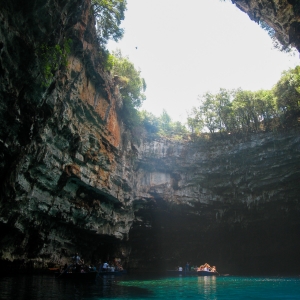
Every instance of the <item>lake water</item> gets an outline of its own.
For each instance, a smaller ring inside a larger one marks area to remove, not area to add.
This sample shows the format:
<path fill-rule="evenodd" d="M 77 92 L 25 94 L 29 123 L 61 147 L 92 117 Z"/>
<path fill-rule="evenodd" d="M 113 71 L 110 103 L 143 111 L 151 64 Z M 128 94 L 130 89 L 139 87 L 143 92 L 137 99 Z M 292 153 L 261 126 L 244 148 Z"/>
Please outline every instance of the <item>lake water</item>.
<path fill-rule="evenodd" d="M 237 277 L 231 276 L 209 277 L 201 277 L 193 276 L 189 277 L 179 276 L 170 277 L 148 276 L 147 277 L 128 275 L 116 277 L 103 277 L 96 281 L 92 280 L 83 282 L 75 281 L 67 279 L 56 279 L 51 276 L 28 276 L 24 276 L 4 277 L 0 277 L 0 300 L 28 300 L 52 300 L 72 299 L 81 300 L 85 299 L 89 300 L 106 299 L 156 299 L 160 300 L 177 299 L 195 299 L 199 300 L 204 299 L 222 300 L 226 299 L 230 300 L 241 299 L 300 299 L 300 277 Z"/>

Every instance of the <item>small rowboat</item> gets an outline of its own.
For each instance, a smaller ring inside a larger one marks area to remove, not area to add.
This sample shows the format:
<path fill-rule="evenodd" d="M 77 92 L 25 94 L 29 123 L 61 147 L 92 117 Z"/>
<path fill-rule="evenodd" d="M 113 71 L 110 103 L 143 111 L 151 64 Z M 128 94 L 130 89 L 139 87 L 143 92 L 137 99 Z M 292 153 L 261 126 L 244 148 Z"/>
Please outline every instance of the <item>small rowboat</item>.
<path fill-rule="evenodd" d="M 168 270 L 166 271 L 168 275 L 197 275 L 197 271 L 191 271 L 181 270 L 183 271 L 175 270 Z"/>
<path fill-rule="evenodd" d="M 208 271 L 200 270 L 202 271 L 197 271 L 197 275 L 200 276 L 217 276 L 220 274 L 217 272 Z"/>

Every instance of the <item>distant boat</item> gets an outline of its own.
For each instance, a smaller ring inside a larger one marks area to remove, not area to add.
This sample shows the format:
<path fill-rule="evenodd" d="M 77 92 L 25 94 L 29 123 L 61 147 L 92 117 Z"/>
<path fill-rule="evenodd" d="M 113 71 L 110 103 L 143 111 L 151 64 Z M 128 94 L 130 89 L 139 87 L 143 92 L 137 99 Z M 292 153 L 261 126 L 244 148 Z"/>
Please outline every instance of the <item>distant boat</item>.
<path fill-rule="evenodd" d="M 200 270 L 202 271 L 197 271 L 197 275 L 200 276 L 217 276 L 220 274 L 217 272 L 208 271 Z"/>
<path fill-rule="evenodd" d="M 197 275 L 200 276 L 216 276 L 221 275 L 216 271 L 216 267 L 214 266 L 211 267 L 208 263 L 204 263 L 206 264 L 200 266 L 197 270 Z"/>

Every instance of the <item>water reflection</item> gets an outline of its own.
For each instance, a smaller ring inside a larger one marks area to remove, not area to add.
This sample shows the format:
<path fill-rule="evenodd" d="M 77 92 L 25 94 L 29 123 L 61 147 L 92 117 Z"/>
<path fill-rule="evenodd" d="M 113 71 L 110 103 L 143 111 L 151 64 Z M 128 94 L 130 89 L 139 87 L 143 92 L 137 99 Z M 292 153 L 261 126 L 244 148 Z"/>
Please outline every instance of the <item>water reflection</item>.
<path fill-rule="evenodd" d="M 26 276 L 21 277 L 1 278 L 1 291 L 2 289 L 1 295 L 2 299 L 19 299 L 17 300 L 24 299 L 35 299 L 46 298 L 49 296 L 51 289 L 51 285 L 50 281 L 44 282 L 46 281 L 44 277 Z M 45 285 L 50 288 L 45 290 L 44 288 L 43 288 Z"/>
<path fill-rule="evenodd" d="M 209 295 L 209 299 L 217 299 L 216 293 L 217 291 L 217 287 L 216 280 L 217 280 L 216 276 L 198 276 L 198 290 L 199 294 L 203 294 L 205 297 L 206 299 Z"/>
<path fill-rule="evenodd" d="M 96 299 L 116 299 L 120 297 L 127 299 L 132 299 L 141 297 L 146 298 L 150 297 L 154 294 L 145 287 L 132 285 L 126 286 L 119 285 L 118 282 L 121 278 L 103 275 L 105 276 L 100 276 L 95 280 L 86 280 L 84 281 L 76 279 L 57 279 L 52 276 L 22 276 L 0 277 L 0 300 L 67 300 Z"/>
<path fill-rule="evenodd" d="M 28 276 L 0 277 L 0 299 L 4 300 L 114 300 L 126 299 L 147 300 L 153 299 L 160 300 L 185 300 L 189 299 L 208 300 L 239 300 L 244 298 L 249 299 L 300 299 L 300 278 L 274 278 L 226 277 L 208 277 L 204 276 L 178 277 L 163 277 L 157 276 L 143 277 L 139 275 L 134 277 L 128 276 L 124 277 L 102 276 L 96 280 L 59 280 L 49 276 Z"/>
<path fill-rule="evenodd" d="M 94 295 L 103 299 L 116 299 L 120 297 L 126 299 L 132 299 L 142 297 L 146 298 L 152 296 L 153 293 L 148 289 L 142 285 L 140 281 L 138 283 L 135 281 L 126 281 L 122 283 L 124 284 L 119 284 L 122 278 L 109 275 L 109 276 L 104 275 L 97 278 L 95 287 L 94 291 Z"/>

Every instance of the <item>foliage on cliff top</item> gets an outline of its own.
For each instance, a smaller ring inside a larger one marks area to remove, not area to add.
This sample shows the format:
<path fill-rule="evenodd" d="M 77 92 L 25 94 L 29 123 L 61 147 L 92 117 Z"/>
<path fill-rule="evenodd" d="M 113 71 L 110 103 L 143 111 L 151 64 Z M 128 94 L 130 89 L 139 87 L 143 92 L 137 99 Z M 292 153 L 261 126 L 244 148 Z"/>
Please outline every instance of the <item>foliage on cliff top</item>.
<path fill-rule="evenodd" d="M 149 134 L 154 135 L 166 137 L 179 140 L 188 133 L 186 128 L 181 122 L 177 121 L 173 122 L 166 110 L 163 110 L 162 114 L 158 117 L 151 113 L 144 110 L 139 112 L 142 125 Z"/>
<path fill-rule="evenodd" d="M 119 88 L 120 93 L 123 101 L 123 105 L 121 111 L 121 115 L 124 122 L 127 128 L 131 130 L 135 127 L 140 126 L 141 124 L 137 109 L 141 106 L 142 103 L 146 98 L 144 93 L 146 89 L 146 84 L 145 80 L 141 76 L 141 71 L 136 69 L 133 63 L 128 58 L 123 56 L 120 50 L 116 50 L 109 54 L 106 61 L 106 68 L 110 73 L 113 78 L 115 83 Z"/>
<path fill-rule="evenodd" d="M 119 85 L 120 91 L 125 105 L 131 103 L 133 107 L 138 108 L 146 98 L 144 93 L 146 89 L 146 84 L 145 80 L 141 76 L 141 71 L 136 69 L 133 63 L 128 58 L 123 56 L 120 50 L 116 50 L 109 55 L 108 60 L 108 68 L 112 76 L 114 76 L 115 83 Z"/>
<path fill-rule="evenodd" d="M 102 46 L 106 44 L 110 38 L 117 41 L 123 37 L 124 31 L 120 26 L 121 23 L 125 16 L 124 14 L 126 10 L 127 2 L 126 0 L 91 0 L 92 7 L 96 22 L 96 29 L 99 41 Z"/>
<path fill-rule="evenodd" d="M 290 127 L 299 126 L 300 108 L 300 66 L 283 73 L 281 78 L 275 85 L 272 90 L 246 91 L 240 89 L 232 90 L 220 89 L 219 93 L 213 94 L 208 92 L 203 95 L 199 96 L 200 105 L 193 108 L 188 119 L 188 125 L 193 133 L 199 133 L 205 129 L 212 133 L 220 132 L 235 133 L 245 133 L 275 130 Z"/>
<path fill-rule="evenodd" d="M 193 108 L 188 117 L 187 124 L 192 133 L 210 132 L 211 133 L 220 132 L 241 133 L 256 132 L 276 129 L 287 125 L 287 119 L 292 117 L 294 125 L 299 112 L 300 77 L 298 68 L 285 73 L 273 89 L 269 91 L 265 90 L 257 91 L 230 90 L 220 89 L 218 94 L 207 93 L 199 97 L 200 106 Z M 104 48 L 109 39 L 120 40 L 125 32 L 120 27 L 121 22 L 124 18 L 127 3 L 126 0 L 91 0 L 92 6 L 95 17 L 99 42 L 102 47 L 102 54 L 105 68 L 111 72 L 116 84 L 118 84 L 123 101 L 123 106 L 121 113 L 124 123 L 132 132 L 142 127 L 151 134 L 168 137 L 175 136 L 179 138 L 187 134 L 186 127 L 179 122 L 173 122 L 167 112 L 163 111 L 159 118 L 150 113 L 145 111 L 140 112 L 137 110 L 145 99 L 146 84 L 140 73 L 129 60 L 128 57 L 123 57 L 121 51 L 116 51 L 111 54 Z M 265 23 L 261 22 L 260 26 L 266 29 L 275 42 L 279 44 L 274 30 Z M 280 41 L 285 51 L 290 49 Z"/>

